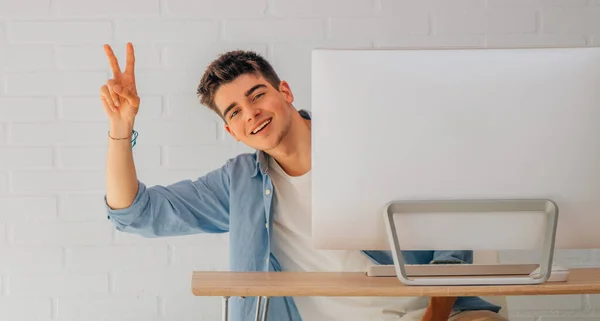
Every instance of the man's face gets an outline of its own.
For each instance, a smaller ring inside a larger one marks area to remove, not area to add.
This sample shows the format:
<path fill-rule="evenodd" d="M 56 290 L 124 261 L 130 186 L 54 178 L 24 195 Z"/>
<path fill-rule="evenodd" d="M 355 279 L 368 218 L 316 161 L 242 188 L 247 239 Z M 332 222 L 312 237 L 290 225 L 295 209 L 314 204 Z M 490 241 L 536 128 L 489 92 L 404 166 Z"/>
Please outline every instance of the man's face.
<path fill-rule="evenodd" d="M 253 148 L 266 151 L 277 147 L 288 132 L 291 120 L 293 96 L 286 81 L 282 81 L 277 91 L 268 81 L 261 76 L 250 74 L 245 74 L 238 77 L 231 82 L 220 87 L 215 94 L 215 102 L 225 120 L 225 128 L 236 140 L 240 141 Z"/>

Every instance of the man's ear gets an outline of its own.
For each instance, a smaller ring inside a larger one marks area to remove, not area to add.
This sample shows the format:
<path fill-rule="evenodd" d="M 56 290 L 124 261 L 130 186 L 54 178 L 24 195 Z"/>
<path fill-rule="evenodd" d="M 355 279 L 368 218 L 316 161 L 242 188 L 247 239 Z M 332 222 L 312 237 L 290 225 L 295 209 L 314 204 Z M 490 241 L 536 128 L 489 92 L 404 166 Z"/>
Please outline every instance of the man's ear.
<path fill-rule="evenodd" d="M 224 127 L 225 129 L 238 143 L 240 140 L 233 132 L 227 124 L 225 122 Z"/>
<path fill-rule="evenodd" d="M 279 91 L 283 94 L 287 102 L 291 105 L 294 100 L 294 97 L 290 87 L 288 83 L 284 80 L 283 79 L 280 83 L 279 87 Z"/>

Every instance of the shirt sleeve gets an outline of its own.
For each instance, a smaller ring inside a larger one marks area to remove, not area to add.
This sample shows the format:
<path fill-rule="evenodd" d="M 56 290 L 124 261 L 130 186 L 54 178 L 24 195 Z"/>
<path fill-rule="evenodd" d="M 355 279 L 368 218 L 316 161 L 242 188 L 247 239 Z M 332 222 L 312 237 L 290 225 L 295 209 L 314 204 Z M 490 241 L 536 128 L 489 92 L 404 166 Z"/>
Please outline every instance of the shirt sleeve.
<path fill-rule="evenodd" d="M 135 199 L 129 207 L 121 209 L 112 209 L 108 204 L 104 195 L 105 206 L 108 213 L 108 218 L 119 231 L 132 233 L 147 237 L 177 236 L 204 233 L 224 233 L 229 231 L 229 194 L 230 178 L 228 170 L 229 162 L 220 168 L 212 171 L 194 181 L 185 180 L 166 186 L 159 186 L 147 187 L 144 183 L 138 180 L 138 189 Z"/>

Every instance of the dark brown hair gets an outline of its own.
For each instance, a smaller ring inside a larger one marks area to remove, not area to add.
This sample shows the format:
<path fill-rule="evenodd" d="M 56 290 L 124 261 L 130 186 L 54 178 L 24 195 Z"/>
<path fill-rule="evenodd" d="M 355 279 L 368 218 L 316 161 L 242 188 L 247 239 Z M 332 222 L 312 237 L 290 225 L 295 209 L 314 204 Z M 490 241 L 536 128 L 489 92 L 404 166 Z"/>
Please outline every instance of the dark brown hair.
<path fill-rule="evenodd" d="M 200 83 L 197 89 L 197 93 L 200 98 L 201 103 L 218 114 L 222 118 L 224 118 L 214 102 L 215 94 L 221 86 L 230 82 L 244 74 L 252 74 L 264 77 L 275 89 L 279 89 L 280 80 L 270 63 L 260 55 L 252 51 L 234 50 L 222 54 L 209 65 L 201 79 Z"/>

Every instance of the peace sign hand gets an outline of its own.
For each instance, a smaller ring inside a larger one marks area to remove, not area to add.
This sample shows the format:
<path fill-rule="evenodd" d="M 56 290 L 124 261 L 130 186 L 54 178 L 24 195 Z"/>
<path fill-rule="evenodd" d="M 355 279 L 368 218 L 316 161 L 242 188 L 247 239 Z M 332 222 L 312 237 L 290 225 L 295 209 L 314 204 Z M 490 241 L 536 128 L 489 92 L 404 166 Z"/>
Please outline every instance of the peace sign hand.
<path fill-rule="evenodd" d="M 109 79 L 105 85 L 101 87 L 100 95 L 104 109 L 110 121 L 112 128 L 122 128 L 130 133 L 133 126 L 135 117 L 139 109 L 140 99 L 137 93 L 134 70 L 135 57 L 132 43 L 127 43 L 126 68 L 124 72 L 121 72 L 118 62 L 111 47 L 107 44 L 104 48 L 106 54 L 113 73 L 113 79 Z"/>

